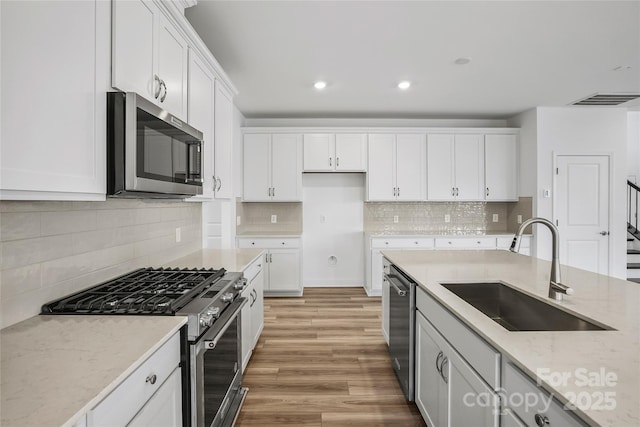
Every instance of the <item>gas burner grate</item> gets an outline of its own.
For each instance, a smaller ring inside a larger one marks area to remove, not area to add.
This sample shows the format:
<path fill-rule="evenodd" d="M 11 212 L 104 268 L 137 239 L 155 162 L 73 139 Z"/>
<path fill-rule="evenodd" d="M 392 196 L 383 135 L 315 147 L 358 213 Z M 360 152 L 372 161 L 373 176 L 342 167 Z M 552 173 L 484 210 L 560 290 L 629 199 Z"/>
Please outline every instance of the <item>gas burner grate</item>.
<path fill-rule="evenodd" d="M 42 306 L 41 314 L 132 314 L 173 315 L 204 290 L 208 288 L 225 274 L 226 270 L 200 269 L 143 268 L 113 279 L 80 292 L 46 304 Z"/>

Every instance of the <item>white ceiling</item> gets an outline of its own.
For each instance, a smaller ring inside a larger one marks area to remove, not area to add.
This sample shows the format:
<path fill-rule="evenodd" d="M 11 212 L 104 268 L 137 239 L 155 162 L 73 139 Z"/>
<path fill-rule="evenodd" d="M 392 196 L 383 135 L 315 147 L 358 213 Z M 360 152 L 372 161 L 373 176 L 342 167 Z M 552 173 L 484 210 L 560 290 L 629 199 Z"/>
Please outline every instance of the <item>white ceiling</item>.
<path fill-rule="evenodd" d="M 508 117 L 536 106 L 563 106 L 597 92 L 640 92 L 640 1 L 246 1 L 199 0 L 196 6 L 186 10 L 187 17 L 240 91 L 235 103 L 246 117 L 272 117 L 501 118 Z M 405 78 L 414 84 L 407 92 L 400 91 L 396 85 Z M 313 82 L 320 79 L 327 81 L 327 88 L 322 93 L 313 88 Z M 463 66 L 453 63 L 458 57 L 472 57 L 472 63 Z M 614 71 L 618 66 L 633 68 Z"/>

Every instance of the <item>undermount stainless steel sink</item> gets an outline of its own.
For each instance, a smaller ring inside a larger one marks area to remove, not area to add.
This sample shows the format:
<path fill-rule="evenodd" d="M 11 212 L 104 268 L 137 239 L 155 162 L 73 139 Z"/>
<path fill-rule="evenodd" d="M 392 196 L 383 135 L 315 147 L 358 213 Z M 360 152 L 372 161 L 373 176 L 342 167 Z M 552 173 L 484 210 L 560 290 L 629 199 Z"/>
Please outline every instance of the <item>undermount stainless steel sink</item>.
<path fill-rule="evenodd" d="M 481 283 L 440 283 L 446 288 L 499 324 L 509 331 L 553 331 L 612 330 L 612 328 L 576 316 L 530 296 L 500 282 L 483 282 Z"/>

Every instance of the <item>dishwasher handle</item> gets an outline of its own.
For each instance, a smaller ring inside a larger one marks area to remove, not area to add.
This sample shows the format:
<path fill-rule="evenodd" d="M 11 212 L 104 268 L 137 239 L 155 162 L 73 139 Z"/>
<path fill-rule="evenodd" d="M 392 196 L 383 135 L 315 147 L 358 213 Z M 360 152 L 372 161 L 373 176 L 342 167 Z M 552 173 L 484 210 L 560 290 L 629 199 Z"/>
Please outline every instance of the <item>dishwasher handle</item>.
<path fill-rule="evenodd" d="M 403 297 L 407 295 L 407 291 L 401 283 L 402 288 L 397 285 L 396 283 L 398 280 L 392 275 L 384 275 L 385 278 L 396 291 L 399 296 Z"/>

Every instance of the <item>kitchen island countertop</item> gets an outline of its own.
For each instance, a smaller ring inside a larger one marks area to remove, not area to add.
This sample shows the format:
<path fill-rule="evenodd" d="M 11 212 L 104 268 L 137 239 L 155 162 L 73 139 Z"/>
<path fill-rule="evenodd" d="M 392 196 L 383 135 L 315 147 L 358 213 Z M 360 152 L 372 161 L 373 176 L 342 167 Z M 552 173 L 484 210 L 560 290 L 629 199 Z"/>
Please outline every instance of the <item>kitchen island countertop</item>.
<path fill-rule="evenodd" d="M 532 378 L 541 380 L 542 386 L 565 404 L 573 396 L 588 395 L 594 398 L 598 392 L 614 392 L 615 409 L 594 409 L 592 405 L 577 409 L 577 414 L 590 425 L 612 427 L 640 426 L 640 285 L 634 283 L 565 266 L 561 267 L 563 282 L 573 288 L 575 293 L 558 303 L 547 297 L 550 268 L 550 262 L 506 251 L 487 250 L 437 251 L 402 251 L 384 250 L 383 255 L 413 278 L 419 286 Z M 606 331 L 510 332 L 442 286 L 440 282 L 461 282 L 502 281 L 539 299 L 609 326 L 615 329 Z M 616 378 L 615 385 L 590 383 L 585 386 L 578 381 L 577 368 L 588 374 L 603 377 L 603 373 L 614 373 Z M 548 369 L 553 373 L 567 373 L 571 376 L 567 381 L 552 385 L 537 376 L 538 369 Z"/>

